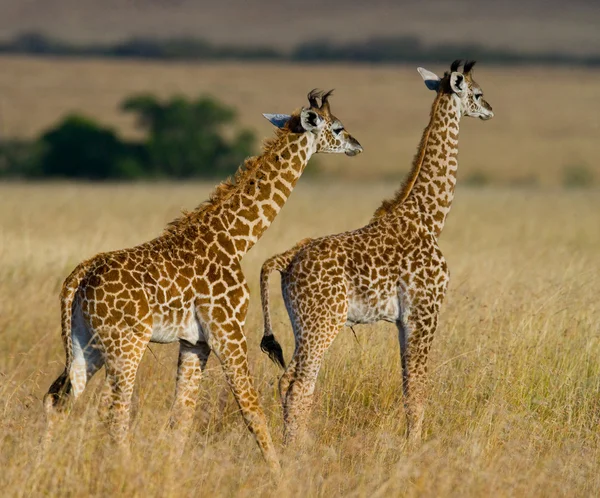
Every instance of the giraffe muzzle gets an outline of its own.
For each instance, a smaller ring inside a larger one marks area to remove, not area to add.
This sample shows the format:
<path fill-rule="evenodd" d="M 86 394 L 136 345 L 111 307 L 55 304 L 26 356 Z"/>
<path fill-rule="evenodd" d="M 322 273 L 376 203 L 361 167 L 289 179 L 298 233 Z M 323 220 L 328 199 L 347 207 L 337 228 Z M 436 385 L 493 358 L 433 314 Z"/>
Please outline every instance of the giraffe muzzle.
<path fill-rule="evenodd" d="M 355 140 L 356 144 L 352 144 L 351 148 L 345 151 L 345 155 L 352 157 L 357 155 L 363 152 L 363 147 Z"/>

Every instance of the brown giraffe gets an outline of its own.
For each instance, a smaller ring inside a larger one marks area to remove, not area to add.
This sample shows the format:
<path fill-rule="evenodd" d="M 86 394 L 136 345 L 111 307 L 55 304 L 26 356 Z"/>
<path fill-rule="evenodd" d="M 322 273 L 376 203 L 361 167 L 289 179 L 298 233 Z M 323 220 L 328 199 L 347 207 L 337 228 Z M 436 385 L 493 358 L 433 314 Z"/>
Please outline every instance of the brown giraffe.
<path fill-rule="evenodd" d="M 275 137 L 265 143 L 261 156 L 247 159 L 233 179 L 220 184 L 208 200 L 196 209 L 171 222 L 161 236 L 133 248 L 100 254 L 80 264 L 65 281 L 61 292 L 62 337 L 66 353 L 66 368 L 51 386 L 44 400 L 50 431 L 53 419 L 67 411 L 68 401 L 79 396 L 94 373 L 106 365 L 106 382 L 100 400 L 100 414 L 109 415 L 111 432 L 117 443 L 127 443 L 131 400 L 137 368 L 149 342 L 168 343 L 179 341 L 180 347 L 175 398 L 172 411 L 172 424 L 185 432 L 193 417 L 202 372 L 212 350 L 220 361 L 248 428 L 254 434 L 264 457 L 273 469 L 278 469 L 279 464 L 247 364 L 247 346 L 243 331 L 249 299 L 248 287 L 239 262 L 270 225 L 286 201 L 312 155 L 319 152 L 344 153 L 352 157 L 363 149 L 330 111 L 328 99 L 331 93 L 312 92 L 308 96 L 310 106 L 290 115 L 265 115 L 278 129 Z"/>
<path fill-rule="evenodd" d="M 265 261 L 261 273 L 261 293 L 265 327 L 261 347 L 276 362 L 285 368 L 282 350 L 273 335 L 269 313 L 268 277 L 273 270 L 280 270 L 282 292 L 295 335 L 295 350 L 291 361 L 280 380 L 279 388 L 284 411 L 285 443 L 293 442 L 305 425 L 323 355 L 344 325 L 367 324 L 382 320 L 396 323 L 399 331 L 405 408 L 407 416 L 409 444 L 411 448 L 420 442 L 424 409 L 424 394 L 428 353 L 437 324 L 439 310 L 448 285 L 449 273 L 437 240 L 442 230 L 453 199 L 456 180 L 459 122 L 462 115 L 487 119 L 494 117 L 491 107 L 483 98 L 483 93 L 472 77 L 473 62 L 466 62 L 463 72 L 459 72 L 460 61 L 455 61 L 442 79 L 422 68 L 418 69 L 428 88 L 436 91 L 429 124 L 425 129 L 409 176 L 394 198 L 383 202 L 368 225 L 356 230 L 311 240 L 307 238 L 290 250 Z"/>

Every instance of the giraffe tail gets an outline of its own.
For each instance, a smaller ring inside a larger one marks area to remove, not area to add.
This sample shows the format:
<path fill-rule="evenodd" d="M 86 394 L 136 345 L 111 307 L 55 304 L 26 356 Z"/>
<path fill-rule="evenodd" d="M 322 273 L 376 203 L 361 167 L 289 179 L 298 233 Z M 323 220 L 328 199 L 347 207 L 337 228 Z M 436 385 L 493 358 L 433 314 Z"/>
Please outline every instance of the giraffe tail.
<path fill-rule="evenodd" d="M 283 368 L 285 368 L 285 362 L 282 347 L 276 339 L 273 333 L 270 312 L 269 279 L 271 273 L 276 270 L 280 272 L 284 272 L 298 252 L 313 239 L 308 238 L 302 240 L 289 250 L 283 253 L 274 256 L 265 261 L 261 269 L 260 280 L 260 286 L 262 307 L 264 323 L 264 333 L 261 342 L 261 350 L 268 355 L 271 360 Z"/>
<path fill-rule="evenodd" d="M 66 355 L 65 369 L 52 384 L 44 398 L 44 405 L 47 412 L 59 405 L 63 405 L 70 394 L 72 388 L 70 376 L 70 371 L 73 359 L 73 349 L 71 327 L 72 329 L 72 313 L 73 301 L 82 281 L 89 271 L 92 260 L 88 260 L 79 264 L 65 280 L 62 287 L 61 294 L 61 335 Z"/>

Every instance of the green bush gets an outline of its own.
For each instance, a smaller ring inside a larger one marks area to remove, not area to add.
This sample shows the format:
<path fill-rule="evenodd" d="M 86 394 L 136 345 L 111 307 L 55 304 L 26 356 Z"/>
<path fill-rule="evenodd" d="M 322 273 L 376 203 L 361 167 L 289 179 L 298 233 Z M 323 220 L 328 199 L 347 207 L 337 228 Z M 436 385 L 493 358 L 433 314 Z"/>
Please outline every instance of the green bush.
<path fill-rule="evenodd" d="M 236 114 L 234 110 L 209 97 L 204 97 L 191 101 L 183 97 L 176 97 L 163 103 L 147 93 L 127 98 L 122 105 L 123 111 L 136 113 L 138 125 L 148 133 L 145 148 L 149 169 L 154 175 L 178 178 L 203 177 L 222 177 L 234 172 L 242 161 L 253 152 L 255 138 L 250 130 L 238 130 L 232 139 L 224 138 L 235 121 Z"/>
<path fill-rule="evenodd" d="M 468 185 L 474 187 L 482 187 L 490 184 L 491 182 L 490 176 L 485 172 L 478 170 L 479 171 L 474 171 L 467 175 L 462 182 L 464 185 Z"/>
<path fill-rule="evenodd" d="M 46 177 L 62 177 L 98 180 L 113 178 L 129 178 L 143 174 L 143 169 L 140 165 L 132 166 L 136 161 L 133 155 L 135 148 L 121 141 L 111 129 L 100 126 L 93 121 L 80 115 L 70 115 L 59 124 L 42 135 L 40 142 L 41 150 L 39 173 Z"/>
<path fill-rule="evenodd" d="M 540 182 L 538 177 L 534 173 L 531 173 L 516 177 L 509 180 L 509 186 L 517 188 L 531 188 L 538 187 Z"/>
<path fill-rule="evenodd" d="M 0 177 L 7 177 L 26 178 L 40 175 L 40 147 L 38 143 L 29 141 L 19 140 L 10 140 L 0 143 Z"/>
<path fill-rule="evenodd" d="M 590 187 L 594 181 L 594 175 L 585 164 L 574 164 L 564 167 L 562 173 L 562 182 L 564 187 L 571 188 L 579 188 Z"/>
<path fill-rule="evenodd" d="M 139 143 L 123 141 L 112 129 L 105 127 L 86 117 L 75 114 L 68 116 L 46 132 L 35 142 L 15 141 L 0 143 L 0 176 L 29 178 L 34 177 L 89 179 L 89 180 L 155 178 L 224 177 L 234 172 L 242 161 L 253 152 L 255 140 L 254 134 L 250 130 L 234 128 L 236 114 L 234 110 L 207 96 L 191 101 L 179 96 L 166 102 L 161 102 L 151 95 L 136 95 L 122 103 L 123 111 L 136 113 L 138 125 L 148 133 L 146 139 Z"/>

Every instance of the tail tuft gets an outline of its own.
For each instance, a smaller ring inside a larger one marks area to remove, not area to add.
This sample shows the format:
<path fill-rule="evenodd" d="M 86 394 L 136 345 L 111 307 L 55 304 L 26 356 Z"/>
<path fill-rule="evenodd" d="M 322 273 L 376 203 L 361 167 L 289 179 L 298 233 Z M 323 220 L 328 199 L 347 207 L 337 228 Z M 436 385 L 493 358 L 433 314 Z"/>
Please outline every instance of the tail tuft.
<path fill-rule="evenodd" d="M 274 256 L 265 261 L 261 269 L 260 280 L 260 286 L 262 307 L 264 323 L 264 333 L 261 342 L 261 350 L 269 355 L 271 360 L 285 369 L 285 363 L 281 346 L 277 341 L 273 335 L 269 307 L 269 276 L 275 269 L 283 274 L 298 252 L 306 245 L 313 241 L 310 239 L 304 239 L 291 249 L 283 253 Z"/>
<path fill-rule="evenodd" d="M 273 335 L 265 335 L 262 339 L 260 344 L 261 350 L 267 354 L 271 360 L 277 364 L 282 368 L 285 369 L 285 362 L 281 345 L 278 342 Z"/>
<path fill-rule="evenodd" d="M 48 408 L 53 408 L 64 404 L 70 393 L 72 388 L 71 380 L 66 369 L 53 383 L 44 397 L 44 405 Z"/>

